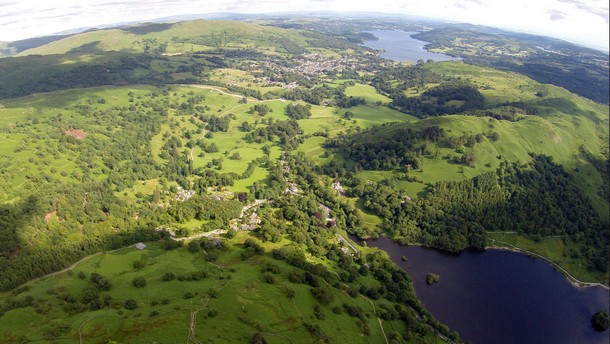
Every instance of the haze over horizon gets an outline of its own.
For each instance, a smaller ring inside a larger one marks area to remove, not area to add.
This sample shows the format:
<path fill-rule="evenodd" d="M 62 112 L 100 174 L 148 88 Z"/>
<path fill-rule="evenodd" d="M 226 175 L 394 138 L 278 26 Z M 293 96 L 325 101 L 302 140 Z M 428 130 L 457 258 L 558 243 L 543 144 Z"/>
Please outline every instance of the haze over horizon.
<path fill-rule="evenodd" d="M 126 0 L 119 2 L 115 0 L 60 0 L 49 2 L 34 0 L 15 1 L 11 0 L 0 0 L 0 41 L 12 41 L 49 35 L 70 30 L 130 22 L 152 20 L 172 16 L 206 14 L 222 12 L 252 14 L 270 14 L 284 12 L 316 11 L 333 12 L 375 12 L 414 16 L 447 21 L 476 24 L 557 38 L 605 51 L 609 51 L 609 15 L 608 2 L 604 0 L 514 0 L 509 2 L 502 0 L 379 0 L 374 2 L 358 0 L 294 0 L 289 2 L 270 0 L 221 0 L 203 3 L 197 0 Z"/>

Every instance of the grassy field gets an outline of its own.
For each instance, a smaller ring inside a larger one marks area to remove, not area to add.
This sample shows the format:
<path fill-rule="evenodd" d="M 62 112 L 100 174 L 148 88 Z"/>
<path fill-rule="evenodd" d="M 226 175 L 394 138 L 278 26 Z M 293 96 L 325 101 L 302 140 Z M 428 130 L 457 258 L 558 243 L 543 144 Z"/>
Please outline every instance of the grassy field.
<path fill-rule="evenodd" d="M 98 141 L 112 140 L 104 125 L 78 114 L 71 106 L 84 103 L 98 111 L 120 106 L 131 106 L 130 100 L 148 100 L 152 91 L 160 92 L 157 88 L 145 86 L 104 87 L 39 94 L 26 97 L 3 101 L 0 110 L 0 128 L 5 130 L 0 136 L 0 161 L 5 171 L 0 178 L 0 195 L 4 201 L 18 197 L 18 187 L 36 188 L 36 176 L 47 175 L 57 181 L 78 182 L 82 162 L 81 149 L 68 154 L 63 150 L 61 142 L 62 129 L 49 126 L 60 113 L 64 128 L 86 129 L 87 137 L 82 140 L 87 142 L 94 136 Z M 228 132 L 217 132 L 212 139 L 204 138 L 207 129 L 193 135 L 192 139 L 202 139 L 208 144 L 214 142 L 220 150 L 216 153 L 206 153 L 201 157 L 202 148 L 196 147 L 187 152 L 193 161 L 193 167 L 205 167 L 214 159 L 222 159 L 222 168 L 217 171 L 223 173 L 233 172 L 241 175 L 251 161 L 263 156 L 261 149 L 265 144 L 248 143 L 242 139 L 244 135 L 238 128 L 243 121 L 253 125 L 262 118 L 247 112 L 254 105 L 238 103 L 241 98 L 227 94 L 225 90 L 212 88 L 180 87 L 171 87 L 172 92 L 167 95 L 169 101 L 180 101 L 187 95 L 203 95 L 209 114 L 223 116 L 231 114 L 236 117 L 231 122 Z M 173 135 L 180 139 L 184 147 L 189 140 L 185 136 L 186 132 L 196 132 L 201 122 L 191 120 L 192 115 L 178 115 L 175 110 L 169 109 L 166 119 L 150 142 L 151 155 L 160 165 L 167 162 L 159 156 L 166 135 Z M 134 186 L 116 194 L 128 201 L 137 201 L 136 194 L 150 195 L 158 181 L 138 181 Z M 248 191 L 250 185 L 267 177 L 266 169 L 259 167 L 252 176 L 244 180 L 239 180 L 233 191 Z M 277 120 L 286 120 L 284 113 L 285 102 L 279 101 L 266 102 L 274 111 L 265 117 Z M 96 176 L 101 179 L 107 176 L 102 160 L 97 160 Z M 270 155 L 271 159 L 277 159 L 281 153 L 279 147 L 273 146 Z M 240 152 L 241 160 L 229 159 L 236 152 Z M 43 137 L 48 132 L 54 132 L 52 136 Z M 103 98 L 104 104 L 98 103 Z"/>
<path fill-rule="evenodd" d="M 4 101 L 0 110 L 0 128 L 10 129 L 8 133 L 1 134 L 0 161 L 4 161 L 5 173 L 0 181 L 0 192 L 5 200 L 16 197 L 14 185 L 34 187 L 30 177 L 41 173 L 50 175 L 57 180 L 76 183 L 80 172 L 79 154 L 54 154 L 49 157 L 48 147 L 58 146 L 57 140 L 49 137 L 45 140 L 35 139 L 46 131 L 54 129 L 47 126 L 60 113 L 67 128 L 83 129 L 88 120 L 69 108 L 74 105 L 84 103 L 100 110 L 121 106 L 130 106 L 133 100 L 146 100 L 156 88 L 147 86 L 131 86 L 127 87 L 102 87 L 69 91 L 59 91 L 48 94 L 40 94 Z M 287 120 L 284 109 L 288 102 L 278 100 L 264 101 L 272 110 L 264 117 L 249 113 L 250 108 L 258 101 L 251 99 L 246 105 L 240 102 L 242 97 L 217 87 L 188 87 L 172 86 L 167 97 L 169 101 L 179 102 L 187 95 L 204 96 L 207 113 L 219 116 L 233 115 L 228 131 L 213 133 L 213 138 L 205 138 L 207 130 L 198 130 L 198 121 L 193 121 L 190 115 L 181 115 L 169 108 L 167 118 L 150 142 L 151 157 L 161 164 L 167 163 L 159 155 L 168 134 L 179 138 L 184 147 L 189 140 L 184 132 L 192 132 L 191 139 L 200 139 L 207 143 L 215 143 L 219 150 L 215 153 L 205 153 L 198 147 L 184 151 L 192 159 L 194 167 L 206 167 L 214 160 L 222 160 L 222 167 L 216 169 L 220 173 L 243 173 L 250 162 L 263 156 L 261 148 L 269 143 L 249 143 L 242 139 L 246 133 L 238 129 L 244 121 L 252 127 L 260 127 L 262 119 Z M 350 109 L 355 114 L 351 121 L 343 120 L 341 110 L 331 107 L 313 106 L 311 118 L 298 121 L 305 135 L 323 132 L 332 135 L 358 126 L 365 128 L 388 121 L 411 120 L 410 116 L 382 107 L 370 105 L 363 105 Z M 320 163 L 330 162 L 332 158 L 324 157 L 323 136 L 307 138 L 298 149 Z M 137 201 L 136 194 L 150 195 L 155 188 L 148 181 L 138 181 L 134 186 L 116 194 L 126 200 Z M 258 167 L 252 176 L 244 180 L 238 180 L 232 191 L 248 191 L 250 185 L 267 177 L 266 169 Z M 94 133 L 102 127 L 88 127 L 88 135 L 96 135 L 101 141 L 113 138 Z M 277 159 L 282 151 L 275 144 L 271 150 L 271 159 Z M 360 84 L 359 88 L 376 97 L 382 97 L 371 88 Z M 100 179 L 107 175 L 101 167 L 95 172 Z M 234 160 L 229 158 L 237 151 L 242 159 Z M 25 127 L 30 134 L 25 134 L 16 127 Z M 222 73 L 235 73 L 232 69 Z M 103 162 L 99 160 L 97 164 L 101 166 Z"/>
<path fill-rule="evenodd" d="M 360 97 L 365 99 L 367 103 L 375 103 L 380 102 L 384 104 L 391 102 L 391 99 L 385 96 L 378 93 L 375 88 L 369 85 L 362 84 L 358 82 L 355 86 L 351 86 L 346 88 L 345 93 L 346 96 Z"/>
<path fill-rule="evenodd" d="M 333 301 L 327 305 L 319 305 L 324 321 L 313 316 L 316 303 L 309 286 L 288 281 L 287 274 L 295 268 L 266 256 L 255 256 L 245 261 L 240 260 L 241 244 L 250 234 L 243 232 L 227 243 L 227 249 L 221 250 L 216 261 L 208 263 L 204 252 L 192 253 L 184 247 L 165 252 L 157 243 L 149 243 L 147 248 L 140 251 L 130 247 L 92 256 L 69 271 L 56 274 L 31 283 L 21 288 L 17 296 L 9 294 L 0 295 L 1 300 L 32 298 L 36 300 L 36 306 L 13 309 L 4 314 L 0 328 L 0 337 L 3 343 L 15 343 L 20 340 L 71 343 L 82 341 L 90 343 L 103 343 L 109 339 L 124 343 L 175 343 L 177 338 L 184 340 L 191 336 L 200 342 L 247 343 L 254 333 L 260 332 L 269 343 L 302 343 L 315 341 L 319 336 L 308 331 L 304 324 L 309 323 L 319 326 L 319 331 L 332 342 L 353 343 L 378 343 L 384 341 L 376 316 L 366 317 L 370 335 L 364 336 L 355 318 L 349 317 L 344 311 L 336 312 L 331 310 L 345 303 L 359 307 L 367 313 L 372 314 L 372 305 L 363 297 L 351 297 L 345 293 L 333 288 Z M 109 305 L 97 310 L 67 311 L 65 299 L 84 297 L 92 272 L 101 275 L 112 283 L 111 290 L 100 293 Z M 170 271 L 177 276 L 188 275 L 198 271 L 207 271 L 208 277 L 198 281 L 162 281 L 162 276 Z M 274 283 L 267 283 L 260 267 L 271 261 L 279 267 L 279 273 L 274 275 Z M 398 321 L 381 321 L 387 334 L 403 330 L 403 325 Z M 131 283 L 137 277 L 144 277 L 147 285 L 137 288 Z M 137 307 L 131 311 L 122 305 L 128 299 L 136 300 Z M 375 301 L 377 309 L 385 301 Z M 421 338 L 435 342 L 441 339 Z M 362 283 L 374 283 L 365 278 Z M 133 268 L 136 261 L 141 265 L 137 268 Z"/>
<path fill-rule="evenodd" d="M 241 87 L 248 88 L 260 91 L 263 95 L 272 91 L 280 91 L 284 89 L 279 86 L 274 86 L 262 83 L 250 73 L 238 69 L 222 68 L 213 71 L 210 76 L 211 80 L 223 82 L 227 84 L 234 85 Z"/>

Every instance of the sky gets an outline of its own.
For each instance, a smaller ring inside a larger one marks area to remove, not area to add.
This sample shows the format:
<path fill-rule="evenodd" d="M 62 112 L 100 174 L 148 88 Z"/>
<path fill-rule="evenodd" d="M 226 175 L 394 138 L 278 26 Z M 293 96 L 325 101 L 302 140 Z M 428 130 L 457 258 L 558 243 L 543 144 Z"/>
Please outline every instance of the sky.
<path fill-rule="evenodd" d="M 608 52 L 609 40 L 609 0 L 373 0 L 291 0 L 287 1 L 271 0 L 0 0 L 0 41 L 11 41 L 47 35 L 73 29 L 133 21 L 148 20 L 177 15 L 222 12 L 245 13 L 265 13 L 298 11 L 375 12 L 411 15 L 457 22 L 477 24 L 554 37 Z"/>

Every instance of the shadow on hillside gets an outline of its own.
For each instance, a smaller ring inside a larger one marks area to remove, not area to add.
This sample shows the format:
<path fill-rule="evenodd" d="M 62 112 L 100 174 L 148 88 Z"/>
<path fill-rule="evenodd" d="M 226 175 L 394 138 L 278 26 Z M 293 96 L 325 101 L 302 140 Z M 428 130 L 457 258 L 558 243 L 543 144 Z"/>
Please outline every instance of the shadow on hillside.
<path fill-rule="evenodd" d="M 106 52 L 102 54 L 90 54 L 96 49 L 95 42 L 77 48 L 82 54 L 86 49 L 89 54 L 46 55 L 42 56 L 38 55 L 0 59 L 0 99 L 16 98 L 33 94 L 62 90 L 84 88 L 107 85 L 123 86 L 133 84 L 143 84 L 160 85 L 174 82 L 171 76 L 172 66 L 165 70 L 155 70 L 152 66 L 156 61 L 164 59 L 161 56 L 120 52 Z M 57 99 L 52 104 L 59 107 L 67 105 L 65 101 Z M 36 103 L 31 105 L 36 108 Z"/>
<path fill-rule="evenodd" d="M 103 52 L 100 48 L 99 50 L 99 45 L 100 41 L 96 41 L 88 43 L 87 43 L 75 48 L 71 49 L 68 53 L 89 53 L 87 54 L 95 53 L 99 53 Z"/>
<path fill-rule="evenodd" d="M 23 243 L 19 237 L 20 230 L 31 224 L 35 216 L 44 216 L 44 212 L 40 198 L 32 195 L 17 203 L 13 204 L 6 204 L 0 205 L 0 258 L 2 257 L 10 259 L 18 256 Z"/>
<path fill-rule="evenodd" d="M 592 111 L 583 110 L 579 105 L 568 99 L 564 98 L 545 98 L 543 99 L 538 99 L 526 102 L 529 105 L 531 105 L 538 109 L 540 115 L 544 116 L 549 115 L 553 115 L 555 111 L 561 112 L 566 114 L 588 118 L 595 123 L 599 123 L 601 119 L 598 114 Z"/>
<path fill-rule="evenodd" d="M 167 30 L 171 28 L 174 24 L 164 23 L 151 23 L 149 24 L 145 24 L 140 26 L 136 26 L 124 28 L 120 29 L 133 34 L 139 35 L 143 35 L 154 32 L 159 32 Z"/>

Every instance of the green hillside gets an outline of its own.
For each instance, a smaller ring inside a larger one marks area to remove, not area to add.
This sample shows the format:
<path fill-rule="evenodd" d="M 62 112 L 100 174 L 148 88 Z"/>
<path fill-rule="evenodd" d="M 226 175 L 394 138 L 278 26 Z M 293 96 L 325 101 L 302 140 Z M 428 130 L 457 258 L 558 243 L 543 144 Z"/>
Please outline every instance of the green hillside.
<path fill-rule="evenodd" d="M 344 181 L 354 187 L 347 195 L 366 199 L 363 208 L 386 220 L 380 228 L 390 229 L 392 238 L 407 243 L 417 242 L 456 251 L 468 246 L 486 245 L 478 234 L 480 226 L 487 231 L 509 232 L 518 237 L 522 246 L 548 256 L 548 245 L 538 243 L 542 235 L 563 237 L 563 254 L 552 253 L 554 261 L 565 266 L 583 280 L 607 281 L 607 273 L 599 273 L 606 264 L 608 215 L 608 107 L 576 96 L 559 87 L 541 84 L 521 75 L 453 62 L 416 65 L 414 71 L 394 70 L 392 75 L 420 73 L 424 82 L 416 84 L 391 76 L 397 83 L 375 83 L 393 99 L 389 106 L 405 112 L 412 112 L 421 120 L 389 123 L 363 131 L 343 133 L 326 141 L 326 146 L 335 152 L 332 172 L 341 173 L 335 166 L 341 166 L 355 174 Z M 510 185 L 512 168 L 517 168 L 518 178 L 525 178 L 528 169 L 534 169 L 528 177 L 535 181 L 521 183 L 519 192 Z M 572 232 L 579 222 L 592 220 L 591 224 L 580 227 L 592 236 L 586 240 Z M 520 211 L 531 214 L 525 218 L 541 220 L 522 224 L 509 218 Z M 490 176 L 492 184 L 499 183 L 495 192 L 478 186 Z M 531 188 L 530 202 L 525 207 L 518 193 Z M 480 96 L 477 107 L 463 108 L 470 100 Z M 581 212 L 568 215 L 578 202 L 584 202 Z M 565 173 L 567 179 L 559 186 L 552 179 Z M 552 224 L 558 210 L 566 222 Z M 438 217 L 427 212 L 429 206 L 445 214 Z M 532 201 L 533 194 L 548 195 L 546 200 Z M 549 199 L 548 194 L 554 188 L 563 190 Z M 541 154 L 552 159 L 550 165 L 539 158 Z M 593 265 L 582 260 L 584 255 L 597 262 Z M 408 207 L 401 198 L 416 199 Z M 597 247 L 598 255 L 586 253 L 593 247 Z M 377 183 L 370 189 L 362 183 Z M 506 221 L 502 220 L 503 212 L 510 214 Z M 560 206 L 567 198 L 571 206 Z M 449 235 L 449 241 L 437 239 Z M 590 264 L 585 270 L 576 267 Z M 544 209 L 535 209 L 544 203 Z"/>
<path fill-rule="evenodd" d="M 254 50 L 259 53 L 271 55 L 290 53 L 315 52 L 319 50 L 311 47 L 310 41 L 317 40 L 301 31 L 293 30 L 284 30 L 278 28 L 234 21 L 197 20 L 172 24 L 145 24 L 114 29 L 93 31 L 79 34 L 19 53 L 18 56 L 63 54 L 74 53 L 96 53 L 104 51 L 120 51 L 134 53 L 157 53 L 169 55 L 211 51 L 220 49 L 229 50 Z"/>
<path fill-rule="evenodd" d="M 406 332 L 418 331 L 417 343 L 443 342 L 422 323 L 417 320 L 413 309 L 401 303 L 377 297 L 370 299 L 358 292 L 357 287 L 378 288 L 383 285 L 371 275 L 358 274 L 357 269 L 363 261 L 340 267 L 335 262 L 324 260 L 324 266 L 300 268 L 266 254 L 257 253 L 244 260 L 247 250 L 243 243 L 249 235 L 240 235 L 233 239 L 218 241 L 193 241 L 187 246 L 168 250 L 153 242 L 142 252 L 130 247 L 92 256 L 69 270 L 28 284 L 9 294 L 0 295 L 0 314 L 2 318 L 0 337 L 3 343 L 16 343 L 26 341 L 50 341 L 58 343 L 72 343 L 81 341 L 104 343 L 108 340 L 126 343 L 175 343 L 177 338 L 234 343 L 251 342 L 257 337 L 263 338 L 269 343 L 284 343 L 298 337 L 300 342 L 318 341 L 352 343 L 372 343 L 384 341 L 384 336 L 395 338 Z M 350 282 L 344 282 L 338 277 L 347 271 L 356 271 L 358 277 Z M 268 251 L 281 245 L 264 245 Z M 213 245 L 222 241 L 220 248 Z"/>

